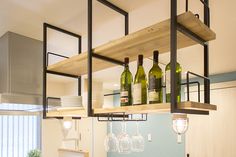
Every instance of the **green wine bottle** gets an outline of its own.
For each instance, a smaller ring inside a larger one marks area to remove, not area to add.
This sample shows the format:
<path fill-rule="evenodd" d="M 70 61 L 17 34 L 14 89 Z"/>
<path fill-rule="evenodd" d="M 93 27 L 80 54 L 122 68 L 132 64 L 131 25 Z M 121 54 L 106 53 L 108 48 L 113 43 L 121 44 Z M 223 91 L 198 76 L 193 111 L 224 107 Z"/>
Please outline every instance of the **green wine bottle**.
<path fill-rule="evenodd" d="M 125 64 L 124 65 L 124 70 L 122 74 L 121 73 L 120 84 L 120 105 L 123 106 L 127 106 L 132 105 L 132 84 L 133 78 L 131 73 L 129 69 L 129 58 L 126 57 L 124 60 Z"/>
<path fill-rule="evenodd" d="M 165 71 L 166 74 L 165 75 L 166 93 L 166 102 L 170 102 L 171 100 L 171 79 L 170 81 L 171 75 L 171 71 L 170 73 L 171 68 L 171 64 L 170 63 L 166 66 Z M 181 75 L 182 69 L 179 63 L 177 61 L 176 66 L 176 73 L 177 85 L 176 89 L 177 97 L 176 96 L 177 102 L 181 102 Z"/>
<path fill-rule="evenodd" d="M 149 104 L 160 103 L 162 102 L 162 81 L 163 73 L 161 69 L 158 64 L 159 51 L 154 51 L 153 54 L 153 67 L 150 69 L 148 77 L 149 79 L 148 92 Z"/>
<path fill-rule="evenodd" d="M 133 90 L 133 103 L 134 105 L 147 104 L 147 84 L 146 75 L 144 69 L 142 65 L 143 65 L 143 55 L 139 55 L 138 58 L 138 65 L 137 70 L 134 81 Z"/>

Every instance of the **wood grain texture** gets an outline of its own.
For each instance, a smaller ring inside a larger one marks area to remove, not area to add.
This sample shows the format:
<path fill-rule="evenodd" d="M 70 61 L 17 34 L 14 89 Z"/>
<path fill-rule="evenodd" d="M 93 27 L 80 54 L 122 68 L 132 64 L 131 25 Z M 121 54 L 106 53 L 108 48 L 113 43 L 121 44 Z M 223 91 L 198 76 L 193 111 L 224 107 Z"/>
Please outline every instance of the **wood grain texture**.
<path fill-rule="evenodd" d="M 145 58 L 152 56 L 152 50 L 159 50 L 160 53 L 165 53 L 170 51 L 170 19 L 169 19 L 153 25 L 136 32 L 130 34 L 126 36 L 95 48 L 94 47 L 93 52 L 98 54 L 112 58 L 118 60 L 123 61 L 124 57 L 129 57 L 131 62 L 137 59 L 138 54 L 143 54 Z M 48 70 L 70 74 L 77 75 L 82 75 L 87 74 L 87 52 L 83 53 L 64 60 L 55 64 L 48 66 Z M 199 36 L 206 41 L 214 40 L 216 38 L 216 34 L 197 18 L 196 18 L 194 14 L 190 12 L 186 12 L 178 16 L 178 22 Z M 198 44 L 194 41 L 178 31 L 177 36 L 178 42 L 178 49 Z M 116 66 L 116 64 L 111 63 L 100 60 L 93 57 L 93 72 Z"/>
<path fill-rule="evenodd" d="M 157 104 L 152 104 L 142 105 L 128 106 L 109 108 L 98 108 L 94 109 L 94 113 L 96 114 L 115 113 L 137 114 L 144 113 L 169 113 L 170 111 L 170 103 L 161 103 Z M 47 114 L 48 117 L 87 117 L 87 111 L 83 109 L 70 109 L 72 110 L 65 109 L 60 110 L 62 109 L 59 110 L 49 111 Z M 195 102 L 188 101 L 186 102 L 182 102 L 178 104 L 181 109 L 203 110 L 206 111 L 217 110 L 217 106 L 215 105 L 208 104 Z"/>
<path fill-rule="evenodd" d="M 82 151 L 78 150 L 74 150 L 70 149 L 59 148 L 58 151 L 61 152 L 70 152 L 82 154 L 85 156 L 83 157 L 89 157 L 89 153 L 87 152 Z"/>
<path fill-rule="evenodd" d="M 170 103 L 162 103 L 158 104 L 153 104 L 141 105 L 131 106 L 117 107 L 104 109 L 94 109 L 94 113 L 96 114 L 107 113 L 123 113 L 130 114 L 149 113 L 157 113 L 170 112 Z M 206 104 L 202 103 L 187 101 L 189 102 L 183 102 L 179 104 L 178 104 L 181 109 L 185 109 L 202 110 L 208 111 L 213 110 L 217 110 L 217 106 L 215 105 Z"/>
<path fill-rule="evenodd" d="M 47 117 L 87 117 L 87 111 L 84 109 L 76 109 L 72 108 L 74 109 L 66 109 L 52 110 L 47 113 Z"/>

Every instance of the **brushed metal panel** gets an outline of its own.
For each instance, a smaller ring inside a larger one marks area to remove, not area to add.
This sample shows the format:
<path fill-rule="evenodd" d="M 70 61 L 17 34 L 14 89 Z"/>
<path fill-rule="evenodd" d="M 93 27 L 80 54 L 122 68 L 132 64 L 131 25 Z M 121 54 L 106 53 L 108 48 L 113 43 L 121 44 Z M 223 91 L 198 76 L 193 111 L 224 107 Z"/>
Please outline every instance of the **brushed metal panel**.
<path fill-rule="evenodd" d="M 9 65 L 8 48 L 8 33 L 4 34 L 0 39 L 0 93 L 8 91 L 8 83 L 9 79 L 8 81 L 9 71 Z"/>
<path fill-rule="evenodd" d="M 42 42 L 37 40 L 20 35 L 10 32 L 9 35 L 9 47 L 10 69 L 10 78 L 9 76 L 10 84 L 10 90 L 9 92 L 13 93 L 28 94 L 37 95 L 41 95 L 42 93 L 43 67 L 43 47 Z"/>

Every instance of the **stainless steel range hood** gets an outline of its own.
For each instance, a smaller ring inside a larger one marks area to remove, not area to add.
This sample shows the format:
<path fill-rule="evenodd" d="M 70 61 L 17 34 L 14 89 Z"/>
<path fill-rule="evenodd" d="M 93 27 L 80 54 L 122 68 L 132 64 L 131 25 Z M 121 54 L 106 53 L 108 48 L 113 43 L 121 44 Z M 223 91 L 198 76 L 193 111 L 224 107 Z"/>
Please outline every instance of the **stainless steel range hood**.
<path fill-rule="evenodd" d="M 41 41 L 30 38 L 11 32 L 7 32 L 0 38 L 0 110 L 2 105 L 1 104 L 28 104 L 30 109 L 33 106 L 37 105 L 37 107 L 41 108 L 42 102 L 42 87 L 43 73 L 42 71 L 43 67 L 42 63 L 43 57 L 42 43 Z"/>

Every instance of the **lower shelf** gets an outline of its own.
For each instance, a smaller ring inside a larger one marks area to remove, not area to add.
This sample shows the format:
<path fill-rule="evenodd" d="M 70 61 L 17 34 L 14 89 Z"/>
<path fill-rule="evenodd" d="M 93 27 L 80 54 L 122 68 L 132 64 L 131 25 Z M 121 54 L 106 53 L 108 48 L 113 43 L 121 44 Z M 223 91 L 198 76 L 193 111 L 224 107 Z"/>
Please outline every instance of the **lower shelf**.
<path fill-rule="evenodd" d="M 108 108 L 94 109 L 94 113 L 97 114 L 116 113 L 136 114 L 145 113 L 165 113 L 170 112 L 170 103 L 159 103 L 157 104 L 138 105 L 134 106 L 126 106 L 120 107 Z M 196 102 L 186 101 L 188 102 L 182 102 L 178 104 L 180 109 L 186 109 L 199 110 L 208 111 L 213 110 L 217 110 L 217 106 L 215 105 L 208 104 Z"/>
<path fill-rule="evenodd" d="M 89 157 L 89 153 L 87 152 L 82 151 L 78 150 L 68 149 L 63 148 L 59 148 L 58 151 L 61 152 L 66 152 L 79 154 L 83 154 L 84 157 Z"/>
<path fill-rule="evenodd" d="M 100 108 L 94 109 L 94 114 L 99 114 L 118 113 L 132 114 L 151 113 L 169 113 L 170 111 L 170 103 L 160 103 L 156 104 L 148 104 L 144 105 L 126 106 L 122 107 L 104 108 Z M 47 114 L 48 117 L 87 117 L 87 112 L 85 109 L 77 108 L 79 109 L 73 108 L 69 108 L 71 109 L 60 109 L 49 111 Z M 215 105 L 208 104 L 196 102 L 188 101 L 184 102 L 182 102 L 178 104 L 180 109 L 190 109 L 195 110 L 210 111 L 217 110 L 217 106 Z"/>
<path fill-rule="evenodd" d="M 47 113 L 47 117 L 87 117 L 87 112 L 85 109 L 81 108 L 78 108 L 72 107 L 70 108 L 59 108 L 55 110 L 52 110 Z"/>

